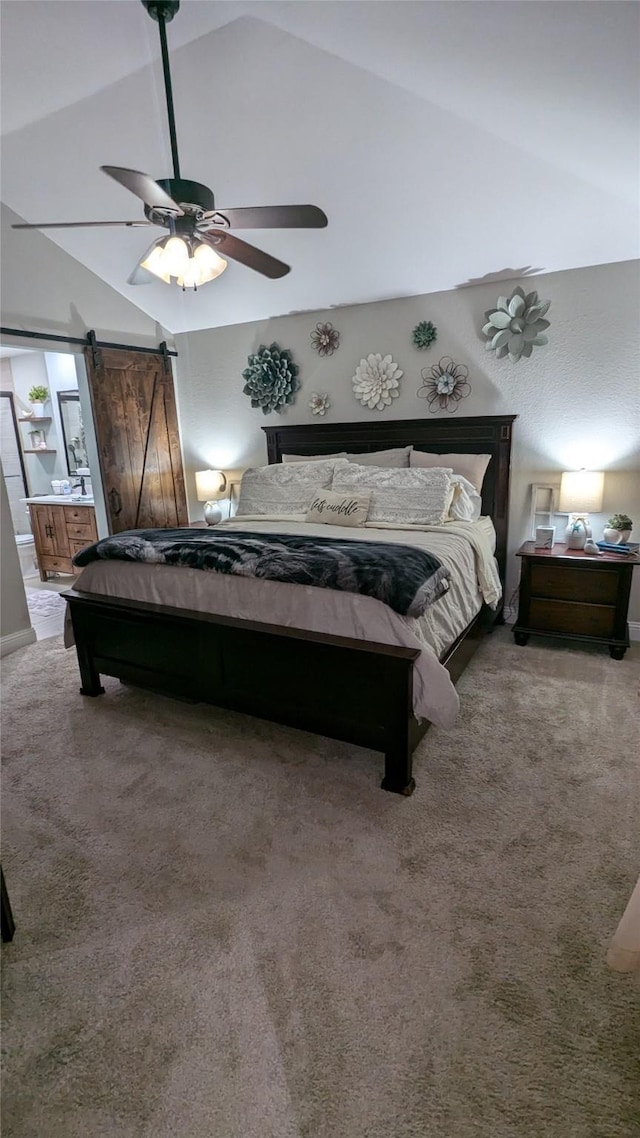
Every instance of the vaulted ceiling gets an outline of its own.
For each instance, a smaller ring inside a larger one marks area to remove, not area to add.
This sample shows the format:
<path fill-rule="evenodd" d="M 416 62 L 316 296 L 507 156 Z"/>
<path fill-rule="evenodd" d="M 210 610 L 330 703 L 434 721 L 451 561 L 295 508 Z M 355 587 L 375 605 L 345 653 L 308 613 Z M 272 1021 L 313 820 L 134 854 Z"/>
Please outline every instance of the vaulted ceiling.
<path fill-rule="evenodd" d="M 638 4 L 621 2 L 496 2 L 492 0 L 299 2 L 184 0 L 168 31 L 182 175 L 212 187 L 219 207 L 311 201 L 326 210 L 330 226 L 319 231 L 245 231 L 240 235 L 292 265 L 290 275 L 271 282 L 237 263 L 196 294 L 160 283 L 134 287 L 125 281 L 158 229 L 49 231 L 48 237 L 172 333 L 241 322 L 297 311 L 449 289 L 506 269 L 555 271 L 639 256 L 638 183 L 639 156 Z M 101 164 L 128 166 L 161 178 L 172 176 L 157 27 L 138 0 L 5 0 L 2 4 L 2 201 L 28 222 L 142 218 L 142 204 L 98 170 Z"/>

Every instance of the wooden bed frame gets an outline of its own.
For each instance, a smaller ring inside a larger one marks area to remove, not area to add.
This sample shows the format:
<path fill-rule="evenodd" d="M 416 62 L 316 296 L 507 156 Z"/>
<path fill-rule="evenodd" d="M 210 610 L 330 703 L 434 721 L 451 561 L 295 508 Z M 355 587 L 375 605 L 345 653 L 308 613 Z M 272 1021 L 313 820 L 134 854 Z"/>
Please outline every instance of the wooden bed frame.
<path fill-rule="evenodd" d="M 407 796 L 413 793 L 412 752 L 430 723 L 417 721 L 413 713 L 413 663 L 420 651 L 415 649 L 362 641 L 153 604 L 72 591 L 67 593 L 84 696 L 102 695 L 101 674 L 179 697 L 206 702 L 385 752 L 382 788 Z M 515 415 L 443 419 L 307 424 L 265 427 L 269 463 L 279 462 L 283 453 L 299 454 L 362 453 L 410 444 L 423 451 L 492 454 L 482 490 L 483 512 L 492 517 L 497 537 L 496 555 L 503 584 L 506 560 L 511 436 Z M 455 682 L 476 650 L 483 632 L 502 619 L 502 606 L 494 612 L 485 607 L 440 659 Z"/>

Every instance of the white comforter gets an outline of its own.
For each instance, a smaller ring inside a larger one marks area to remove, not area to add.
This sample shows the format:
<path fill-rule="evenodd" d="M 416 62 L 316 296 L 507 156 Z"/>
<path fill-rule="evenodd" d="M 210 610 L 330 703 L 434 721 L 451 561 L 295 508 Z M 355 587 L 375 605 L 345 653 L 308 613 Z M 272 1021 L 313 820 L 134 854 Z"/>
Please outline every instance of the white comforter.
<path fill-rule="evenodd" d="M 221 524 L 222 528 L 269 532 L 299 533 L 302 529 L 306 535 L 409 544 L 432 551 L 452 572 L 449 591 L 419 618 L 403 617 L 375 598 L 314 587 L 205 572 L 199 569 L 154 564 L 95 561 L 85 568 L 75 586 L 77 590 L 174 606 L 376 642 L 420 648 L 414 669 L 414 713 L 443 727 L 452 727 L 458 710 L 459 698 L 446 670 L 437 657 L 457 638 L 481 607 L 482 599 L 494 606 L 502 595 L 494 556 L 495 532 L 489 518 L 476 523 L 454 522 L 441 526 L 404 528 L 378 525 L 355 528 L 307 524 L 303 517 L 271 518 L 241 517 Z"/>

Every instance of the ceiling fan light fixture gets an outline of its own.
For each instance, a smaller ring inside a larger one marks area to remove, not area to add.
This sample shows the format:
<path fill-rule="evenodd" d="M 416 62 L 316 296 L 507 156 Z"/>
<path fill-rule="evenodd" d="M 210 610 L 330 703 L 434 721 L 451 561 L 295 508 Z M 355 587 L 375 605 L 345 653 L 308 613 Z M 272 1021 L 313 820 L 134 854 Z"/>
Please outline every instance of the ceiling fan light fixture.
<path fill-rule="evenodd" d="M 160 279 L 165 283 L 171 283 L 171 278 L 165 264 L 165 253 L 164 246 L 167 239 L 160 239 L 140 263 L 140 267 L 151 273 Z"/>
<path fill-rule="evenodd" d="M 215 251 L 209 244 L 203 243 L 199 243 L 196 247 L 193 253 L 193 259 L 197 265 L 202 278 L 200 283 L 205 283 L 216 278 L 226 269 L 228 262 Z"/>

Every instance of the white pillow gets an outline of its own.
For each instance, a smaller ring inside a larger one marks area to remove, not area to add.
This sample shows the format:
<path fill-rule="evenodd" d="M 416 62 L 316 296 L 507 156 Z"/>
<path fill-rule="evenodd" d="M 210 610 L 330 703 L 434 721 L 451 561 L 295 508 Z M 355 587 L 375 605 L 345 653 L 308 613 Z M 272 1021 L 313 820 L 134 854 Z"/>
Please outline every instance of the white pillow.
<path fill-rule="evenodd" d="M 311 499 L 317 489 L 330 487 L 336 465 L 349 465 L 344 461 L 331 458 L 324 461 L 315 461 L 304 463 L 278 464 L 246 470 L 242 478 L 238 507 L 235 516 L 305 514 L 310 504 Z"/>
<path fill-rule="evenodd" d="M 411 445 L 405 447 L 388 449 L 376 452 L 346 453 L 345 456 L 349 462 L 360 465 L 395 468 L 407 468 L 410 464 Z"/>
<path fill-rule="evenodd" d="M 441 454 L 412 450 L 410 457 L 410 466 L 420 468 L 451 467 L 456 475 L 460 475 L 472 483 L 477 491 L 481 491 L 484 477 L 492 455 L 469 453 L 449 453 Z"/>
<path fill-rule="evenodd" d="M 296 463 L 316 461 L 325 461 L 329 459 L 346 458 L 346 452 L 339 452 L 339 453 L 327 455 L 315 455 L 309 456 L 282 454 L 281 459 L 282 463 Z"/>
<path fill-rule="evenodd" d="M 453 499 L 450 508 L 450 515 L 452 519 L 476 522 L 480 518 L 482 501 L 481 496 L 471 482 L 459 475 L 453 473 L 452 480 L 455 486 Z"/>
<path fill-rule="evenodd" d="M 305 456 L 282 454 L 282 463 L 324 460 L 328 458 L 345 458 L 349 461 L 361 465 L 369 465 L 381 467 L 406 468 L 410 465 L 410 454 L 412 450 L 412 445 L 400 448 L 396 448 L 375 452 L 352 453 L 341 452 L 331 455 L 323 455 Z"/>
<path fill-rule="evenodd" d="M 371 495 L 370 490 L 358 495 L 340 493 L 329 490 L 319 489 L 312 499 L 306 518 L 307 523 L 316 523 L 357 527 L 363 526 L 367 520 Z"/>
<path fill-rule="evenodd" d="M 371 489 L 372 495 L 368 518 L 369 523 L 377 522 L 396 523 L 400 525 L 421 525 L 441 524 L 447 520 L 455 486 L 451 478 L 453 470 L 444 468 L 420 469 L 379 468 L 341 463 L 334 472 L 332 489 L 337 492 L 359 493 Z"/>

